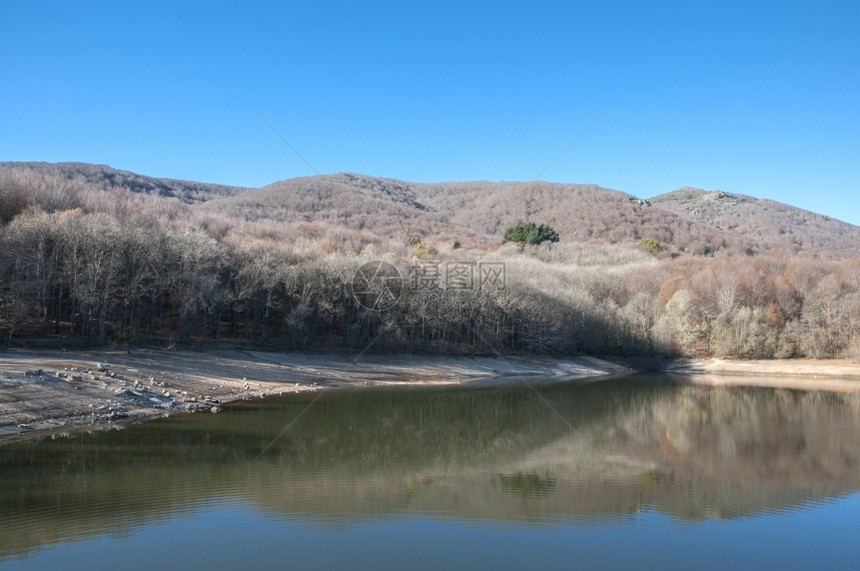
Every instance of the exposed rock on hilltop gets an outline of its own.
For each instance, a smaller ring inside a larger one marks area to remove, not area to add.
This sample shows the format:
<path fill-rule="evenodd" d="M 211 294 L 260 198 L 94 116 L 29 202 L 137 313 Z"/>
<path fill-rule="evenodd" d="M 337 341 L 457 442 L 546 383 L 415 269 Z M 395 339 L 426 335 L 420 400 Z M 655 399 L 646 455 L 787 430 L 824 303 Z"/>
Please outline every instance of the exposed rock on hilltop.
<path fill-rule="evenodd" d="M 860 251 L 860 228 L 828 217 L 774 201 L 740 194 L 732 194 L 718 190 L 709 192 L 698 189 L 686 187 L 652 198 L 652 203 L 657 207 L 686 218 L 759 241 L 774 244 L 779 243 L 788 244 L 808 250 L 849 252 Z"/>

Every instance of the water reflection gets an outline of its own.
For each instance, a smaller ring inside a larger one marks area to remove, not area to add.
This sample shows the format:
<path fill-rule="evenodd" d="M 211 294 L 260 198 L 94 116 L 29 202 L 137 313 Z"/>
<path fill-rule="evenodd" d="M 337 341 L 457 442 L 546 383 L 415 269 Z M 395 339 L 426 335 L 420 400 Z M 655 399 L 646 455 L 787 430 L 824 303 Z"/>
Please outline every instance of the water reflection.
<path fill-rule="evenodd" d="M 607 526 L 648 508 L 685 521 L 734 518 L 801 507 L 860 489 L 860 395 L 758 388 L 705 387 L 646 376 L 601 382 L 535 385 L 543 398 L 522 383 L 509 386 L 346 391 L 326 393 L 309 407 L 314 395 L 238 403 L 217 415 L 187 415 L 113 432 L 0 448 L 0 555 L 23 554 L 42 545 L 106 533 L 120 534 L 219 502 L 249 502 L 274 518 L 294 518 L 313 525 L 341 526 L 403 514 L 518 524 L 569 522 Z"/>

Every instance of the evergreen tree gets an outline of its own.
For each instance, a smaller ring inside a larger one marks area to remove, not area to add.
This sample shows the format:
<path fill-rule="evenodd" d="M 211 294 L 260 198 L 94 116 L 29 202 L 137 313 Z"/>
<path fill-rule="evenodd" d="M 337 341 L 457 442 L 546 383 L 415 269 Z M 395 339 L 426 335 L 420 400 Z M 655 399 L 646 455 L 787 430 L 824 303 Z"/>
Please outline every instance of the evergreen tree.
<path fill-rule="evenodd" d="M 513 242 L 515 243 L 536 245 L 546 241 L 555 242 L 559 242 L 559 235 L 552 227 L 547 224 L 542 224 L 538 227 L 534 222 L 523 222 L 514 227 L 508 228 L 504 234 L 503 243 Z"/>

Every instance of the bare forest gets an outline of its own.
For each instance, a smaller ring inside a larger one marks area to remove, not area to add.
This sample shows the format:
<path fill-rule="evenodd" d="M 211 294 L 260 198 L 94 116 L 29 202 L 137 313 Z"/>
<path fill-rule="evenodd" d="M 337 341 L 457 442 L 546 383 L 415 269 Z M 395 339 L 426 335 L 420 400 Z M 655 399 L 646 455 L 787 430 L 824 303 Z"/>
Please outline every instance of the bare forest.
<path fill-rule="evenodd" d="M 470 353 L 521 352 L 704 356 L 747 358 L 834 357 L 860 358 L 860 228 L 779 203 L 726 193 L 684 189 L 648 200 L 591 185 L 483 182 L 420 184 L 348 174 L 286 180 L 257 190 L 146 177 L 101 166 L 80 164 L 2 163 L 0 177 L 0 347 L 18 344 L 211 346 L 226 343 L 278 350 L 375 351 Z M 561 240 L 535 246 L 501 242 L 506 230 L 524 220 L 553 227 Z"/>

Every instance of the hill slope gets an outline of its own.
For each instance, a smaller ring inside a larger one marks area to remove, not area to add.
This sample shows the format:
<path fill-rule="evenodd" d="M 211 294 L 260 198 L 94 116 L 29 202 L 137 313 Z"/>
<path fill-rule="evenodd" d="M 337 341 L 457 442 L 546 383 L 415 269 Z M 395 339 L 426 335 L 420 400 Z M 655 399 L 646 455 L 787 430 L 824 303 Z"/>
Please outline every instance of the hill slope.
<path fill-rule="evenodd" d="M 860 227 L 775 201 L 719 191 L 708 191 L 692 188 L 683 188 L 653 198 L 649 201 L 657 208 L 668 211 L 688 219 L 763 242 L 793 244 L 804 249 L 843 252 L 860 252 Z"/>
<path fill-rule="evenodd" d="M 723 252 L 750 254 L 774 251 L 822 253 L 840 255 L 860 252 L 860 227 L 777 202 L 723 192 L 684 188 L 644 201 L 622 192 L 593 185 L 475 181 L 425 184 L 346 173 L 283 180 L 259 189 L 149 177 L 104 166 L 79 163 L 0 163 L 0 196 L 10 194 L 11 181 L 20 186 L 43 186 L 61 181 L 92 190 L 124 189 L 138 196 L 173 197 L 188 205 L 194 213 L 260 233 L 260 227 L 280 225 L 282 234 L 303 223 L 304 232 L 319 235 L 331 232 L 358 232 L 384 239 L 406 241 L 415 236 L 440 243 L 458 241 L 465 245 L 488 247 L 499 243 L 506 228 L 522 221 L 549 222 L 566 242 L 635 243 L 642 239 L 656 239 L 667 250 L 701 255 Z"/>
<path fill-rule="evenodd" d="M 627 194 L 593 185 L 533 183 L 458 182 L 423 184 L 346 173 L 280 181 L 261 189 L 248 191 L 209 202 L 201 208 L 235 220 L 319 223 L 356 230 L 366 230 L 388 238 L 420 237 L 441 240 L 456 239 L 466 243 L 499 243 L 506 228 L 522 221 L 548 222 L 559 231 L 563 241 L 592 242 L 636 242 L 645 238 L 655 239 L 670 249 L 702 255 L 722 251 L 750 254 L 776 250 L 822 252 L 842 254 L 860 251 L 860 228 L 855 226 L 776 202 L 720 192 L 710 193 L 696 189 L 681 189 L 645 202 Z"/>
<path fill-rule="evenodd" d="M 688 189 L 649 202 L 593 185 L 498 183 L 483 182 L 420 184 L 349 174 L 286 180 L 255 191 L 154 179 L 87 165 L 0 165 L 0 344 L 11 345 L 14 336 L 74 336 L 88 343 L 127 343 L 142 337 L 189 344 L 225 339 L 287 349 L 314 349 L 414 351 L 510 351 L 574 353 L 652 353 L 749 358 L 860 356 L 860 264 L 856 253 L 860 228 L 767 201 Z M 500 243 L 505 228 L 526 219 L 550 223 L 561 235 L 560 243 L 528 249 Z M 394 266 L 380 283 L 371 283 L 382 267 L 380 257 Z M 395 299 L 396 310 L 377 312 L 377 303 Z"/>
<path fill-rule="evenodd" d="M 506 228 L 525 220 L 547 221 L 560 232 L 563 242 L 636 242 L 643 238 L 652 238 L 680 249 L 700 254 L 726 249 L 741 251 L 755 247 L 755 242 L 737 234 L 717 229 L 703 222 L 693 221 L 668 211 L 652 208 L 624 193 L 592 185 L 568 185 L 544 183 L 473 182 L 422 184 L 351 174 L 338 174 L 281 181 L 259 190 L 250 190 L 238 195 L 214 200 L 200 207 L 208 213 L 246 222 L 276 221 L 286 223 L 311 223 L 357 230 L 368 230 L 382 237 L 406 239 L 413 236 L 434 240 L 457 240 L 470 245 L 498 245 Z"/>
<path fill-rule="evenodd" d="M 125 188 L 134 193 L 154 196 L 173 197 L 190 204 L 200 203 L 217 197 L 235 195 L 248 189 L 224 185 L 146 176 L 127 171 L 114 169 L 108 166 L 85 163 L 3 162 L 0 168 L 26 173 L 28 171 L 41 175 L 51 175 L 88 184 L 101 189 Z"/>

